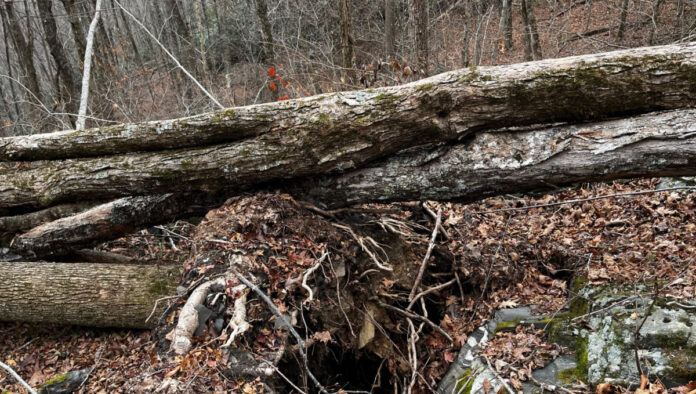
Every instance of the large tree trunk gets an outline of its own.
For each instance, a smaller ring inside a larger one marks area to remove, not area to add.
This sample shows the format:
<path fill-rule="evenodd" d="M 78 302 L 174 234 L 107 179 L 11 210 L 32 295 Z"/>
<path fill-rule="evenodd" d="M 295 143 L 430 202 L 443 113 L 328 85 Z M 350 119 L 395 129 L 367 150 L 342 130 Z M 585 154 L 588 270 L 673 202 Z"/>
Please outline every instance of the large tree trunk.
<path fill-rule="evenodd" d="M 176 265 L 161 266 L 147 265 L 106 265 L 82 263 L 0 263 L 0 321 L 18 321 L 108 327 L 148 328 L 155 325 L 166 303 L 159 303 L 158 308 L 148 323 L 144 322 L 152 311 L 156 300 L 162 297 L 174 294 L 179 278 L 180 267 Z"/>
<path fill-rule="evenodd" d="M 62 132 L 39 136 L 0 139 L 0 160 L 52 158 L 102 155 L 120 152 L 199 146 L 192 148 L 64 160 L 42 161 L 0 169 L 0 210 L 37 209 L 68 201 L 117 198 L 131 195 L 180 191 L 232 191 L 272 181 L 346 171 L 419 145 L 456 141 L 476 131 L 536 123 L 586 120 L 631 113 L 688 106 L 696 102 L 696 43 L 549 60 L 515 65 L 454 71 L 414 83 L 397 87 L 331 94 L 286 102 L 244 107 L 184 119 L 103 128 L 95 130 Z"/>
<path fill-rule="evenodd" d="M 612 180 L 622 178 L 696 175 L 696 109 L 688 109 L 649 114 L 633 118 L 523 131 L 513 130 L 478 133 L 467 142 L 449 146 L 440 146 L 395 156 L 360 170 L 296 186 L 295 194 L 328 208 L 371 202 L 385 202 L 417 200 L 455 200 L 461 202 L 470 202 L 501 194 L 553 189 L 556 186 L 572 183 Z"/>

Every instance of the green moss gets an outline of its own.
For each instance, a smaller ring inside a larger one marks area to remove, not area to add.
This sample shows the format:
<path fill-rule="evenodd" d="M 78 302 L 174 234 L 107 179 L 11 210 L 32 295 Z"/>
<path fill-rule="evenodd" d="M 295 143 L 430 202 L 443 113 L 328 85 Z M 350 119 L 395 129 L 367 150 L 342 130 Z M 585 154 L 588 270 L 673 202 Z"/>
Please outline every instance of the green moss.
<path fill-rule="evenodd" d="M 469 368 L 464 371 L 464 373 L 458 377 L 457 382 L 456 388 L 455 392 L 462 394 L 470 394 L 472 389 L 475 378 L 475 373 Z"/>
<path fill-rule="evenodd" d="M 233 109 L 226 109 L 215 113 L 210 119 L 212 123 L 224 121 L 233 119 L 237 117 L 236 111 Z"/>
<path fill-rule="evenodd" d="M 62 383 L 68 378 L 69 373 L 63 373 L 47 381 L 43 384 L 43 387 L 50 386 Z"/>
<path fill-rule="evenodd" d="M 431 83 L 427 83 L 422 85 L 421 85 L 416 88 L 416 91 L 422 93 L 426 93 L 436 88 L 436 85 Z"/>
<path fill-rule="evenodd" d="M 153 279 L 148 286 L 148 291 L 151 295 L 156 296 L 161 296 L 166 295 L 170 293 L 172 289 L 172 281 L 167 279 Z"/>
<path fill-rule="evenodd" d="M 512 330 L 520 324 L 521 320 L 522 319 L 517 319 L 513 321 L 503 322 L 498 323 L 495 328 L 494 334 L 499 332 L 506 331 L 510 331 Z"/>
<path fill-rule="evenodd" d="M 670 356 L 669 365 L 672 369 L 671 373 L 674 377 L 688 381 L 696 381 L 696 368 L 693 367 L 696 365 L 696 352 L 692 351 L 682 351 L 677 353 L 671 357 Z"/>

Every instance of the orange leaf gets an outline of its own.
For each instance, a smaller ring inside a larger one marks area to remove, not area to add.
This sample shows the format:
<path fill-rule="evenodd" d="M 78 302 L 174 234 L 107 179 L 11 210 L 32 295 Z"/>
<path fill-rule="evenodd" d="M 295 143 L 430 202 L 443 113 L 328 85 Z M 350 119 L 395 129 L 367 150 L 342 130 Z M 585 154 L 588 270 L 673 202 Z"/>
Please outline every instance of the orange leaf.
<path fill-rule="evenodd" d="M 269 84 L 269 88 L 273 91 L 275 92 L 277 89 L 276 85 L 272 82 Z"/>

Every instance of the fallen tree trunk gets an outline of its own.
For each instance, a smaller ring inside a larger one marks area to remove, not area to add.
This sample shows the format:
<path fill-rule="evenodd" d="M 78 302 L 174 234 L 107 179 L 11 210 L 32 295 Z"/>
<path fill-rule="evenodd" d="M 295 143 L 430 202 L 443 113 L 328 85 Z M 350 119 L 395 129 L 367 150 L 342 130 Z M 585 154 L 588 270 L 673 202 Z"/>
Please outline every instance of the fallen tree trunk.
<path fill-rule="evenodd" d="M 193 214 L 202 214 L 222 202 L 202 193 L 196 194 L 168 194 L 128 197 L 97 206 L 76 215 L 63 218 L 36 227 L 14 238 L 11 245 L 13 252 L 31 259 L 61 256 L 82 248 L 86 248 L 133 232 L 152 223 L 165 223 L 180 217 Z"/>
<path fill-rule="evenodd" d="M 538 130 L 486 132 L 478 133 L 467 142 L 450 146 L 442 146 L 402 154 L 366 168 L 335 177 L 329 177 L 294 187 L 294 194 L 314 201 L 327 208 L 335 208 L 359 203 L 419 200 L 456 200 L 462 202 L 470 202 L 497 195 L 549 189 L 564 184 L 592 181 L 604 181 L 623 178 L 696 175 L 696 108 L 643 115 L 632 118 L 577 125 L 553 127 Z"/>
<path fill-rule="evenodd" d="M 479 132 L 466 141 L 455 145 L 442 145 L 404 153 L 345 174 L 312 179 L 280 186 L 298 198 L 309 200 L 320 206 L 331 209 L 362 203 L 419 200 L 453 200 L 469 202 L 496 195 L 548 189 L 558 185 L 581 182 L 635 177 L 682 176 L 696 175 L 696 108 L 648 114 L 632 118 L 538 129 Z M 73 217 L 61 219 L 38 227 L 15 238 L 13 253 L 34 257 L 58 256 L 79 248 L 94 246 L 108 239 L 123 235 L 143 226 L 165 222 L 189 212 L 182 207 L 196 196 L 163 197 L 159 195 L 120 199 L 120 203 L 105 204 Z M 112 205 L 118 206 L 117 214 L 109 213 Z M 132 200 L 139 204 L 125 204 Z"/>
<path fill-rule="evenodd" d="M 58 135 L 19 137 L 0 140 L 3 159 L 28 159 L 82 157 L 119 153 L 113 156 L 32 162 L 29 169 L 7 170 L 0 174 L 0 209 L 9 210 L 20 207 L 35 209 L 88 198 L 109 199 L 138 194 L 163 193 L 174 190 L 237 191 L 241 188 L 284 179 L 346 171 L 418 145 L 454 141 L 478 130 L 560 121 L 578 121 L 652 110 L 684 107 L 696 103 L 696 44 L 645 48 L 504 66 L 454 71 L 398 87 L 332 94 L 285 102 L 240 108 L 197 118 L 103 129 L 84 132 L 64 132 Z M 153 150 L 177 147 L 187 148 L 143 153 L 123 153 L 135 150 Z M 85 137 L 85 133 L 94 133 L 94 137 Z"/>
<path fill-rule="evenodd" d="M 126 265 L 106 265 L 82 263 L 4 263 L 0 262 L 0 321 L 16 321 L 109 327 L 146 328 L 154 326 L 165 305 L 161 302 L 149 323 L 144 322 L 152 311 L 156 300 L 162 297 L 174 294 L 179 278 L 180 266 Z"/>

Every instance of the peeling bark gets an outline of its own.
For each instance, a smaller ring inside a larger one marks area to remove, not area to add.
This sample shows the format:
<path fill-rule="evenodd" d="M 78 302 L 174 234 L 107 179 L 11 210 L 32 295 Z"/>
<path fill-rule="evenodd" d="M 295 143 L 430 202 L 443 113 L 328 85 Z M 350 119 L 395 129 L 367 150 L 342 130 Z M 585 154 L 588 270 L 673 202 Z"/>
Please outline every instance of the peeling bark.
<path fill-rule="evenodd" d="M 62 218 L 36 227 L 25 233 L 15 237 L 12 242 L 12 251 L 32 259 L 38 258 L 62 256 L 82 248 L 87 248 L 135 231 L 152 223 L 162 223 L 184 216 L 196 213 L 202 213 L 211 208 L 210 198 L 204 196 L 163 194 L 146 196 L 128 197 L 97 206 L 76 215 Z"/>
<path fill-rule="evenodd" d="M 515 130 L 478 133 L 467 142 L 451 146 L 440 146 L 399 155 L 366 168 L 333 178 L 326 178 L 311 186 L 306 184 L 298 186 L 295 194 L 314 201 L 327 208 L 370 202 L 387 202 L 431 199 L 470 202 L 491 196 L 537 190 L 546 190 L 563 184 L 624 178 L 665 176 L 696 176 L 696 108 L 644 115 L 633 118 L 524 131 Z"/>
<path fill-rule="evenodd" d="M 0 262 L 0 320 L 105 327 L 148 328 L 154 326 L 165 305 L 160 304 L 149 324 L 144 322 L 154 307 L 155 301 L 161 297 L 174 294 L 179 277 L 180 266 L 122 265 L 106 265 L 82 263 L 30 263 L 26 262 L 10 263 Z"/>

